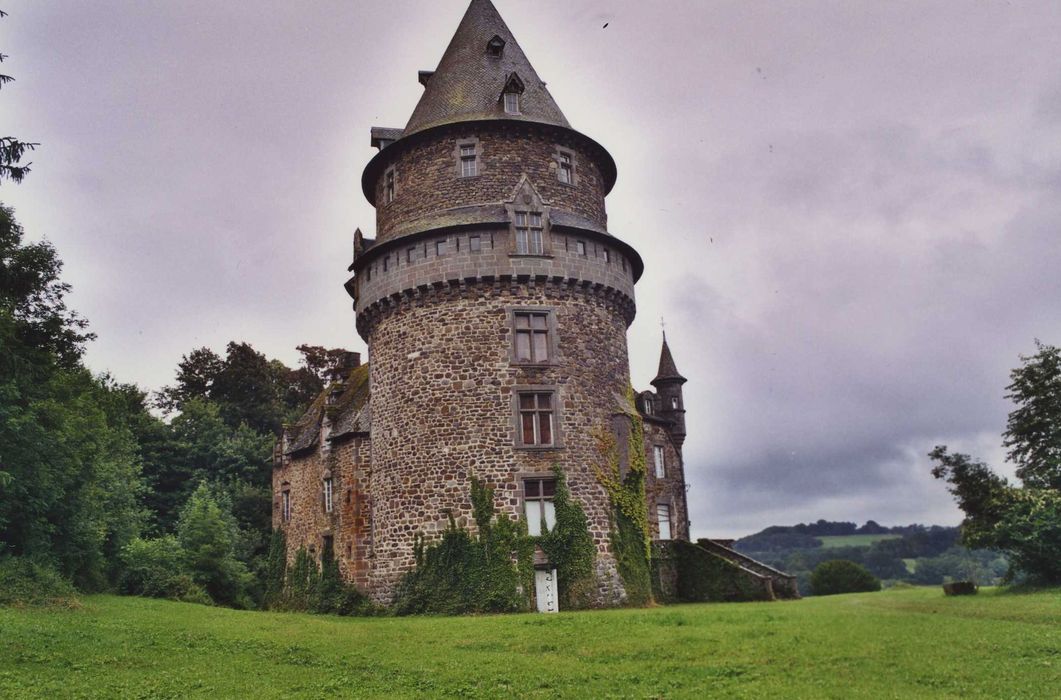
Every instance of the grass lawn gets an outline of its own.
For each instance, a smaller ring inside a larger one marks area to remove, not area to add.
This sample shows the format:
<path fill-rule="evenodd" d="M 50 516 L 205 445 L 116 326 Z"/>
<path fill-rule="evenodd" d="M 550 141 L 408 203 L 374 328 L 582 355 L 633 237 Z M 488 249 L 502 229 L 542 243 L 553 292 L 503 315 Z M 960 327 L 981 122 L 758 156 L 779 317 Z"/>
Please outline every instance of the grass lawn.
<path fill-rule="evenodd" d="M 1015 594 L 986 589 L 973 598 L 945 598 L 937 587 L 769 603 L 687 605 L 640 610 L 452 618 L 357 619 L 236 611 L 155 600 L 102 596 L 87 597 L 81 610 L 0 610 L 0 697 L 210 698 L 389 697 L 433 696 L 855 698 L 1045 698 L 1061 693 L 1061 591 Z"/>
<path fill-rule="evenodd" d="M 894 534 L 860 534 L 856 535 L 836 536 L 821 536 L 817 537 L 822 543 L 822 547 L 826 549 L 844 547 L 867 547 L 878 541 L 890 539 L 898 539 L 902 535 Z"/>

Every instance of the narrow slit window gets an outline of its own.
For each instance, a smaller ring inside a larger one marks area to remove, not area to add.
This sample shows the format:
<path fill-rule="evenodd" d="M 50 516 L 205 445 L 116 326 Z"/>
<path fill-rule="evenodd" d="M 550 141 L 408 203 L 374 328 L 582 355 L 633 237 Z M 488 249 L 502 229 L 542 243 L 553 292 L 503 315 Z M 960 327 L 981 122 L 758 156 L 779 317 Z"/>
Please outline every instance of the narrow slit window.
<path fill-rule="evenodd" d="M 323 480 L 323 499 L 324 509 L 326 513 L 331 513 L 333 510 L 333 481 L 330 477 Z"/>
<path fill-rule="evenodd" d="M 659 534 L 658 540 L 669 540 L 672 538 L 671 531 L 671 519 L 670 506 L 665 504 L 661 504 L 657 506 L 657 515 Z"/>
<path fill-rule="evenodd" d="M 562 152 L 559 155 L 558 178 L 560 182 L 567 184 L 574 184 L 573 169 L 573 162 L 571 154 Z"/>
<path fill-rule="evenodd" d="M 396 191 L 395 174 L 394 168 L 387 170 L 385 177 L 385 194 L 384 198 L 386 203 L 392 202 L 395 198 Z"/>
<path fill-rule="evenodd" d="M 407 263 L 412 263 L 415 251 L 415 247 L 408 247 L 406 253 L 406 257 Z"/>
<path fill-rule="evenodd" d="M 469 177 L 476 176 L 478 172 L 476 148 L 474 144 L 460 145 L 460 171 L 462 177 Z"/>
<path fill-rule="evenodd" d="M 289 491 L 282 491 L 282 505 L 281 510 L 282 520 L 287 523 L 291 518 L 291 500 Z"/>

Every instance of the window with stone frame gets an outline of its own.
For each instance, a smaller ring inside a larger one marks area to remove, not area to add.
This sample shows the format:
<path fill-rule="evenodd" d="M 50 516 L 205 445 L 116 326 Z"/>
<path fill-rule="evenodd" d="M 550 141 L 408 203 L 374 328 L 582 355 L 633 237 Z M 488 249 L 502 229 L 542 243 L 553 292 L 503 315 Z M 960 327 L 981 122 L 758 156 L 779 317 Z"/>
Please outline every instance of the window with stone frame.
<path fill-rule="evenodd" d="M 551 530 L 556 524 L 555 508 L 553 500 L 555 496 L 556 482 L 554 478 L 530 478 L 524 480 L 524 510 L 529 536 L 539 536 L 543 534 L 543 530 Z"/>
<path fill-rule="evenodd" d="M 323 502 L 324 510 L 327 514 L 333 512 L 333 479 L 329 477 L 324 479 L 323 480 Z"/>
<path fill-rule="evenodd" d="M 652 400 L 646 397 L 643 401 L 644 405 L 644 413 L 649 416 L 653 415 L 653 407 Z"/>
<path fill-rule="evenodd" d="M 515 211 L 514 216 L 515 220 L 516 254 L 521 255 L 544 255 L 544 250 L 543 232 L 544 230 L 542 213 L 531 211 Z"/>
<path fill-rule="evenodd" d="M 550 339 L 551 311 L 513 311 L 514 359 L 518 362 L 537 364 L 547 363 L 551 360 Z"/>
<path fill-rule="evenodd" d="M 555 391 L 518 391 L 517 398 L 519 445 L 527 447 L 551 447 L 555 445 Z"/>
<path fill-rule="evenodd" d="M 672 539 L 671 526 L 671 510 L 669 504 L 657 504 L 657 511 L 658 533 L 658 540 L 668 540 Z"/>
<path fill-rule="evenodd" d="M 478 175 L 478 163 L 477 148 L 475 143 L 464 143 L 459 146 L 460 173 L 461 177 L 473 177 Z"/>
<path fill-rule="evenodd" d="M 446 251 L 446 240 L 445 239 L 436 241 L 435 248 L 436 256 L 440 257 L 444 255 Z"/>
<path fill-rule="evenodd" d="M 665 458 L 664 447 L 659 445 L 653 445 L 653 454 L 655 469 L 655 476 L 658 478 L 665 478 Z"/>
<path fill-rule="evenodd" d="M 586 242 L 579 240 L 576 243 L 576 253 L 580 255 L 586 255 Z"/>
<path fill-rule="evenodd" d="M 470 235 L 468 241 L 469 239 L 469 252 L 481 252 L 482 248 L 482 243 L 481 236 L 477 235 Z"/>
<path fill-rule="evenodd" d="M 387 203 L 394 201 L 396 194 L 396 172 L 394 167 L 392 166 L 385 171 L 384 180 L 384 202 Z"/>
<path fill-rule="evenodd" d="M 289 490 L 284 490 L 282 493 L 281 515 L 282 521 L 289 522 L 291 518 L 291 499 Z"/>
<path fill-rule="evenodd" d="M 574 158 L 572 153 L 568 151 L 558 150 L 557 155 L 557 175 L 558 179 L 561 183 L 575 185 Z"/>
<path fill-rule="evenodd" d="M 412 263 L 414 258 L 415 252 L 415 247 L 408 247 L 406 250 L 406 259 L 407 263 Z"/>

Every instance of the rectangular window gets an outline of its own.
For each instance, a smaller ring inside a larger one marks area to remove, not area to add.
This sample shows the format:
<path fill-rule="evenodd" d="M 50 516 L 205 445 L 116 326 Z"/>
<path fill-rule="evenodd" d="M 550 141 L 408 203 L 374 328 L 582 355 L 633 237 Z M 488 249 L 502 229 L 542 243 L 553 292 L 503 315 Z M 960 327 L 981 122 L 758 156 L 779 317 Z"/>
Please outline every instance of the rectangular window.
<path fill-rule="evenodd" d="M 544 254 L 543 243 L 543 229 L 542 216 L 540 212 L 515 212 L 516 248 L 517 255 L 540 255 Z"/>
<path fill-rule="evenodd" d="M 412 263 L 415 251 L 415 247 L 408 247 L 406 253 L 407 263 Z"/>
<path fill-rule="evenodd" d="M 548 312 L 514 312 L 515 330 L 515 360 L 522 362 L 544 363 L 549 361 L 549 324 Z"/>
<path fill-rule="evenodd" d="M 445 253 L 446 247 L 446 240 L 436 241 L 435 248 L 436 246 L 436 255 L 441 256 Z"/>
<path fill-rule="evenodd" d="M 553 392 L 519 392 L 518 397 L 520 432 L 521 444 L 525 446 L 550 446 L 554 445 L 553 404 Z"/>
<path fill-rule="evenodd" d="M 603 254 L 604 252 L 604 259 L 606 263 L 610 263 L 611 261 L 610 251 L 608 249 L 604 249 Z"/>
<path fill-rule="evenodd" d="M 387 272 L 389 268 L 389 255 L 383 258 L 383 272 Z"/>
<path fill-rule="evenodd" d="M 653 408 L 652 401 L 646 398 L 644 401 L 644 411 L 645 415 L 651 416 L 653 413 Z"/>
<path fill-rule="evenodd" d="M 654 453 L 655 475 L 658 478 L 665 478 L 665 469 L 664 448 L 656 444 L 653 448 Z"/>
<path fill-rule="evenodd" d="M 385 194 L 384 198 L 387 203 L 392 202 L 395 198 L 395 170 L 392 168 L 385 173 Z"/>
<path fill-rule="evenodd" d="M 586 245 L 584 241 L 576 241 L 576 253 L 580 255 L 586 255 Z"/>
<path fill-rule="evenodd" d="M 282 520 L 285 522 L 290 521 L 291 515 L 291 506 L 290 491 L 282 491 Z"/>
<path fill-rule="evenodd" d="M 469 236 L 469 250 L 472 252 L 480 252 L 482 247 L 481 244 L 481 237 L 477 235 Z"/>
<path fill-rule="evenodd" d="M 679 409 L 679 401 L 677 397 L 672 397 L 671 400 L 671 407 L 674 411 Z"/>
<path fill-rule="evenodd" d="M 556 483 L 554 479 L 529 479 L 524 481 L 524 509 L 530 536 L 540 536 L 544 530 L 551 530 L 555 525 L 555 510 L 553 501 L 555 494 Z"/>
<path fill-rule="evenodd" d="M 478 175 L 477 166 L 476 146 L 473 144 L 460 146 L 460 171 L 462 177 L 469 177 Z"/>
<path fill-rule="evenodd" d="M 559 155 L 558 178 L 560 182 L 568 184 L 573 184 L 573 164 L 571 154 L 562 152 Z"/>
<path fill-rule="evenodd" d="M 325 512 L 330 513 L 333 511 L 333 481 L 330 477 L 323 480 L 323 500 Z"/>
<path fill-rule="evenodd" d="M 520 114 L 519 97 L 520 99 L 519 93 L 513 92 L 506 92 L 504 95 L 504 109 L 507 114 Z"/>
<path fill-rule="evenodd" d="M 659 535 L 657 539 L 664 540 L 671 540 L 671 523 L 670 506 L 665 504 L 661 504 L 657 506 L 657 514 Z"/>

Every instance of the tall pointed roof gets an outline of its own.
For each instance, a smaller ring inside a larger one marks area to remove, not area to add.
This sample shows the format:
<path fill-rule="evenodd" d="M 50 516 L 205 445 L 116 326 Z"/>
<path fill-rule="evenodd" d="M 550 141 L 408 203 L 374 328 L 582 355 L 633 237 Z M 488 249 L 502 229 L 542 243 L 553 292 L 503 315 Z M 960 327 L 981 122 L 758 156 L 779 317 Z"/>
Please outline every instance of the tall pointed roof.
<path fill-rule="evenodd" d="M 472 0 L 437 68 L 433 73 L 422 72 L 421 79 L 425 84 L 425 90 L 404 131 L 406 135 L 444 124 L 485 119 L 510 119 L 544 123 L 570 128 L 569 124 L 490 0 Z M 519 114 L 509 114 L 504 111 L 502 95 L 514 75 L 518 80 L 515 84 L 522 88 Z"/>
<path fill-rule="evenodd" d="M 664 334 L 659 365 L 657 375 L 651 382 L 654 386 L 667 381 L 679 381 L 683 383 L 687 381 L 678 371 Z"/>

